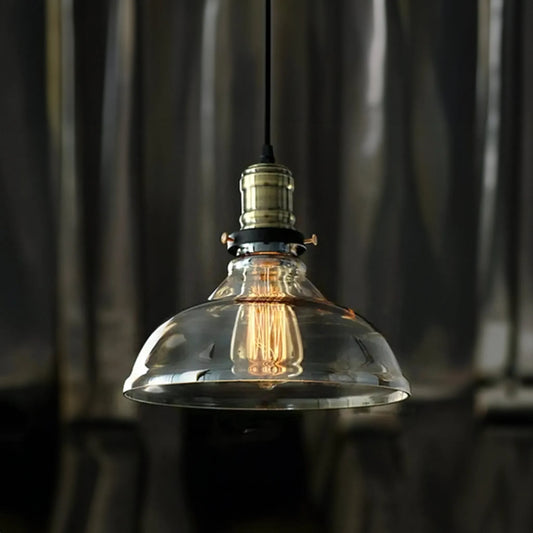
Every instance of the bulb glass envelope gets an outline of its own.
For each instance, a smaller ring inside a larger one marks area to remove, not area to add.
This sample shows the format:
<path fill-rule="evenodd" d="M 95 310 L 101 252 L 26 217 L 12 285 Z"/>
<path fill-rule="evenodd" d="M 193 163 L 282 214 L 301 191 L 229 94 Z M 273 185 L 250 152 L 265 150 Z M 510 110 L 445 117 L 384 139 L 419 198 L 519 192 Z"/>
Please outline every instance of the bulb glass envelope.
<path fill-rule="evenodd" d="M 387 342 L 366 320 L 352 311 L 329 302 L 306 277 L 306 268 L 301 260 L 288 254 L 257 254 L 239 257 L 230 262 L 227 277 L 205 303 L 181 312 L 160 326 L 145 343 L 124 386 L 124 395 L 133 400 L 154 404 L 227 409 L 315 409 L 371 406 L 401 401 L 410 395 L 410 389 Z"/>

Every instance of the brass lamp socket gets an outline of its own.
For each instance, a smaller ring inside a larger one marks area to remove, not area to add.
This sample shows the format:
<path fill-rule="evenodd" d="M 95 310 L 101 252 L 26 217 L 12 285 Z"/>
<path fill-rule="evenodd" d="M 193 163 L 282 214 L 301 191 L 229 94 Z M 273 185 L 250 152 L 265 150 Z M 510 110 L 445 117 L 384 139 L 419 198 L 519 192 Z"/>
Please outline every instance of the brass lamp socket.
<path fill-rule="evenodd" d="M 306 244 L 315 244 L 316 238 L 309 239 L 305 242 L 302 234 L 295 229 L 295 217 L 293 210 L 294 179 L 290 170 L 282 165 L 271 163 L 260 163 L 249 166 L 242 174 L 240 182 L 241 202 L 240 230 L 229 235 L 225 233 L 220 237 L 230 253 L 234 255 L 261 253 L 279 253 L 295 255 L 299 255 L 306 251 Z"/>
<path fill-rule="evenodd" d="M 242 212 L 239 221 L 242 230 L 262 228 L 280 228 L 295 229 L 295 216 L 293 212 L 293 203 L 294 181 L 291 171 L 286 166 L 270 163 L 260 163 L 252 165 L 245 169 L 241 176 L 240 184 Z"/>

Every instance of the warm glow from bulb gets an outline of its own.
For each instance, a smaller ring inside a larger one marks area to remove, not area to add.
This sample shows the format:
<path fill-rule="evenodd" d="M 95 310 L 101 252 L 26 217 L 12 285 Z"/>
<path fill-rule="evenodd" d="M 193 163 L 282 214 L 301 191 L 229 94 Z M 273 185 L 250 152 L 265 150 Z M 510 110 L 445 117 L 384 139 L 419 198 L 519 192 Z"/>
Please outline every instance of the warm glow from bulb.
<path fill-rule="evenodd" d="M 280 284 L 277 268 L 269 267 L 269 263 L 266 261 L 257 277 L 257 283 L 253 284 L 249 294 L 240 306 L 233 331 L 231 346 L 231 358 L 234 363 L 233 372 L 238 376 L 264 378 L 268 379 L 298 376 L 302 371 L 303 347 L 297 318 L 291 305 L 279 301 L 287 298 Z"/>
<path fill-rule="evenodd" d="M 237 363 L 246 361 L 245 367 L 248 374 L 258 377 L 270 377 L 295 376 L 302 372 L 300 364 L 303 357 L 302 341 L 295 314 L 292 308 L 286 304 L 272 303 L 251 303 L 242 305 L 239 311 L 234 330 L 232 341 L 232 358 L 235 363 L 235 370 L 244 366 Z M 245 336 L 239 339 L 241 331 Z"/>

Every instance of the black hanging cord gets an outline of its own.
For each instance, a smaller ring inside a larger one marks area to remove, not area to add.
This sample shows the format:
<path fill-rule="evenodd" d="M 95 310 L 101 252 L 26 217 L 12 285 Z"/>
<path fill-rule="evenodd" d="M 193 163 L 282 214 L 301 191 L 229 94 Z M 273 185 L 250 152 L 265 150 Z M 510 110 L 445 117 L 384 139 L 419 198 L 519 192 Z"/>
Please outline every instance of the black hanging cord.
<path fill-rule="evenodd" d="M 260 161 L 263 163 L 274 163 L 275 161 L 273 148 L 270 142 L 271 103 L 271 0 L 265 0 L 265 63 L 264 80 L 265 84 L 264 105 L 264 142 Z"/>

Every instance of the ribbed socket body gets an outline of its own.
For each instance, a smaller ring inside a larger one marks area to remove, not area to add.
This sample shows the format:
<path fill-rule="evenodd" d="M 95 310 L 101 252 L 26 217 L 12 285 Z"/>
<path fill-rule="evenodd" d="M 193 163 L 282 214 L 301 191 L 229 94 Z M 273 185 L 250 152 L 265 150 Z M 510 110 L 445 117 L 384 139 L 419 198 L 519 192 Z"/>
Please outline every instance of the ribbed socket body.
<path fill-rule="evenodd" d="M 294 181 L 291 171 L 283 165 L 266 163 L 260 163 L 248 167 L 242 174 L 240 182 L 241 200 L 242 211 L 239 221 L 242 230 L 261 228 L 283 228 L 294 229 L 295 221 L 295 216 L 293 212 L 293 203 Z"/>

